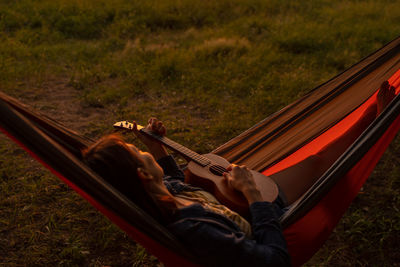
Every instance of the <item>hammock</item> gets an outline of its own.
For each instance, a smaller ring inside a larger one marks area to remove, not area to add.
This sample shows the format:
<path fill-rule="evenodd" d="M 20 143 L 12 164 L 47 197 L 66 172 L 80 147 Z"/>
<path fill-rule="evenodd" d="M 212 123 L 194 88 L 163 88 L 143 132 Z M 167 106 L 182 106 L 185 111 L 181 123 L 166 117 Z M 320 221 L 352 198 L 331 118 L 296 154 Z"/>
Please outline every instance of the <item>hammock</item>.
<path fill-rule="evenodd" d="M 267 175 L 286 168 L 313 154 L 341 134 L 356 121 L 365 109 L 376 101 L 376 92 L 383 80 L 387 80 L 399 90 L 400 80 L 400 37 L 399 37 L 342 73 L 315 89 L 294 103 L 267 118 L 235 138 L 213 151 L 234 163 L 244 164 Z M 0 129 L 95 207 L 167 266 L 198 266 L 202 263 L 165 228 L 91 170 L 81 160 L 80 150 L 95 142 L 66 128 L 57 122 L 32 110 L 27 106 L 0 92 Z M 300 265 L 307 261 L 323 244 L 370 174 L 383 153 L 400 128 L 400 96 L 396 96 L 384 111 L 302 197 L 281 218 L 293 265 Z"/>

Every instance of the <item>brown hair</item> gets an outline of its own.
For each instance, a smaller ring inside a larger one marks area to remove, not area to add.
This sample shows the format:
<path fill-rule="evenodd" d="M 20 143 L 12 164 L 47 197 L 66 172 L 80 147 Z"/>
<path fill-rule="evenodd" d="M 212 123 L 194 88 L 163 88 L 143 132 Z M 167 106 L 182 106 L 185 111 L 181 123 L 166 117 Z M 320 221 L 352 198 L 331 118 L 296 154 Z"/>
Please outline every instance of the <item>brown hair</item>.
<path fill-rule="evenodd" d="M 143 163 L 127 145 L 120 136 L 114 134 L 102 138 L 86 150 L 82 151 L 84 162 L 92 169 L 119 191 L 148 213 L 154 218 L 158 220 L 168 220 L 172 212 L 167 210 L 171 207 L 170 203 L 166 203 L 165 208 L 158 205 L 148 193 L 145 189 L 141 180 L 138 176 L 137 168 L 143 166 Z"/>

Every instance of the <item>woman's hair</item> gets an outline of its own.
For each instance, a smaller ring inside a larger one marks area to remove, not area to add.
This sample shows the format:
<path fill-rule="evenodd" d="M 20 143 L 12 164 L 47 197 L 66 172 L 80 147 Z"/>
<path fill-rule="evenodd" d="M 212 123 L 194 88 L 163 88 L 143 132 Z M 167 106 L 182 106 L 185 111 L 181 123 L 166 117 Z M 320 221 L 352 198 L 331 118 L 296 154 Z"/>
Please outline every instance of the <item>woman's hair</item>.
<path fill-rule="evenodd" d="M 130 199 L 154 218 L 158 220 L 167 220 L 170 215 L 173 214 L 166 215 L 166 210 L 163 210 L 163 206 L 161 209 L 147 192 L 141 180 L 138 176 L 137 170 L 139 167 L 143 167 L 143 163 L 128 146 L 119 135 L 114 134 L 102 138 L 86 150 L 82 151 L 84 162 L 93 170 L 108 182 L 115 188 Z"/>

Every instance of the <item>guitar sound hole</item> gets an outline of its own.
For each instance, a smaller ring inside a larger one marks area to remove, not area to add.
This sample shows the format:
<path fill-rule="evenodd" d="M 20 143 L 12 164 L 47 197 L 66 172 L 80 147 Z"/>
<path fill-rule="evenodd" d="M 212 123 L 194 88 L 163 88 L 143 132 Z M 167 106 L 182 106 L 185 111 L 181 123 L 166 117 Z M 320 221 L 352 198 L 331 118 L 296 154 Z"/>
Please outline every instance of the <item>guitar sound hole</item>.
<path fill-rule="evenodd" d="M 227 171 L 225 170 L 227 169 L 223 167 L 218 165 L 212 165 L 209 169 L 212 174 L 213 172 L 213 174 L 218 176 L 222 176 L 223 172 Z"/>

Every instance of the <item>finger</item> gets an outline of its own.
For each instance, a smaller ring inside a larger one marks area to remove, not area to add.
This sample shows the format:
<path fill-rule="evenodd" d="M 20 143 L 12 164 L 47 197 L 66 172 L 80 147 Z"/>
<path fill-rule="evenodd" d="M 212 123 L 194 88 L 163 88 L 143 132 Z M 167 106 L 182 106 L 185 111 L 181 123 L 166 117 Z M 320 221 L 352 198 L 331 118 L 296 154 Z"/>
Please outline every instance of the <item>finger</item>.
<path fill-rule="evenodd" d="M 166 129 L 163 125 L 160 130 L 160 133 L 158 133 L 162 136 L 164 136 L 166 133 Z"/>
<path fill-rule="evenodd" d="M 232 167 L 232 171 L 235 172 L 240 171 L 241 167 L 241 166 L 233 164 Z"/>
<path fill-rule="evenodd" d="M 240 168 L 242 170 L 247 170 L 248 169 L 245 165 L 241 165 Z"/>
<path fill-rule="evenodd" d="M 157 120 L 155 119 L 153 119 L 150 126 L 151 126 L 151 130 L 156 131 L 156 126 Z"/>
<path fill-rule="evenodd" d="M 160 122 L 159 120 L 159 128 L 158 130 L 160 135 L 165 135 L 166 133 L 166 128 L 161 120 Z"/>
<path fill-rule="evenodd" d="M 156 127 L 158 131 L 160 130 L 163 125 L 164 124 L 160 121 L 157 121 L 156 123 Z"/>
<path fill-rule="evenodd" d="M 158 120 L 157 118 L 153 117 L 152 117 L 150 122 L 149 125 L 151 130 L 153 131 L 157 131 L 156 127 Z"/>
<path fill-rule="evenodd" d="M 225 172 L 224 174 L 223 172 L 223 179 L 225 183 L 226 181 L 227 185 L 231 187 L 232 186 L 231 183 L 233 178 L 232 177 L 230 174 Z"/>
<path fill-rule="evenodd" d="M 162 135 L 162 123 L 159 123 L 161 122 L 156 120 L 154 121 L 153 122 L 152 127 L 152 131 L 159 135 Z"/>

